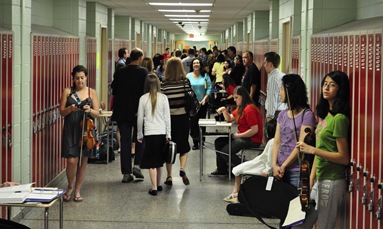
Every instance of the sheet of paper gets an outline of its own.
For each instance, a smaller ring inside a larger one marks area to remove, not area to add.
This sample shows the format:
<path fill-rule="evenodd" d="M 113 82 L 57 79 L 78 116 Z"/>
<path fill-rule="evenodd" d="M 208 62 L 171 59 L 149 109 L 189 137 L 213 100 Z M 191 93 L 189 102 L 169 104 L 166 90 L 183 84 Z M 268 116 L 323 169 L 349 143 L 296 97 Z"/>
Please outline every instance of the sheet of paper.
<path fill-rule="evenodd" d="M 18 185 L 7 187 L 0 188 L 0 193 L 11 192 L 21 191 L 22 192 L 29 192 L 31 190 L 31 186 L 35 183 L 27 183 L 29 184 L 24 184 Z"/>
<path fill-rule="evenodd" d="M 288 212 L 285 220 L 283 226 L 282 224 L 283 227 L 288 226 L 292 226 L 301 224 L 304 221 L 306 214 L 307 213 L 301 210 L 302 207 L 300 202 L 300 198 L 299 196 L 294 199 L 290 201 Z"/>

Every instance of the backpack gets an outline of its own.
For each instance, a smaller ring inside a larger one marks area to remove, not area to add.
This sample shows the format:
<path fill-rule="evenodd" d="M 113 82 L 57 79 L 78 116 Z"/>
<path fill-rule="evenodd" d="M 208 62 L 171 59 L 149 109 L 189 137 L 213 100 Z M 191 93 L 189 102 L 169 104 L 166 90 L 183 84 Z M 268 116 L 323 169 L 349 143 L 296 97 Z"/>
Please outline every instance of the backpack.
<path fill-rule="evenodd" d="M 260 176 L 249 176 L 241 185 L 238 195 L 238 199 L 240 203 L 228 204 L 227 209 L 228 213 L 238 213 L 245 216 L 252 216 L 257 218 L 261 222 L 270 228 L 275 228 L 265 223 L 262 218 L 276 218 L 280 219 L 280 226 L 282 225 L 287 215 L 290 201 L 298 196 L 298 192 L 297 188 L 290 184 L 279 181 L 274 178 L 270 191 L 265 190 L 268 181 L 268 177 Z"/>

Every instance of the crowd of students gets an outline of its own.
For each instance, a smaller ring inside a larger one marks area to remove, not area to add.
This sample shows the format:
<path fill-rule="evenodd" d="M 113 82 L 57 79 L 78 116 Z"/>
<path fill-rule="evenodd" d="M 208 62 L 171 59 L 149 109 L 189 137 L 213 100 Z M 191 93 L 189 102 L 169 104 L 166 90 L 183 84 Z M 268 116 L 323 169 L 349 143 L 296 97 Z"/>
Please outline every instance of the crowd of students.
<path fill-rule="evenodd" d="M 191 49 L 183 52 L 179 50 L 172 53 L 167 49 L 164 54 L 157 54 L 152 58 L 145 57 L 142 49 L 134 48 L 130 53 L 128 62 L 125 48 L 121 49 L 121 58 L 125 59 L 126 65 L 120 66 L 123 60 L 118 61 L 112 84 L 114 100 L 112 119 L 117 122 L 121 137 L 121 171 L 123 175 L 122 183 L 129 183 L 136 179 L 144 180 L 141 169 L 148 169 L 151 182 L 150 195 L 155 196 L 162 190 L 161 179 L 161 168 L 165 163 L 164 144 L 170 140 L 177 142 L 180 165 L 179 175 L 186 186 L 190 184 L 186 171 L 188 154 L 191 149 L 189 143 L 189 132 L 193 142 L 192 150 L 200 149 L 200 137 L 198 119 L 206 117 L 209 96 L 213 88 L 225 89 L 228 94 L 227 98 L 235 108 L 232 112 L 221 102 L 217 107 L 217 113 L 224 116 L 226 121 L 237 123 L 238 129 L 231 140 L 233 171 L 228 171 L 228 157 L 218 152 L 228 153 L 228 138 L 219 138 L 215 140 L 217 169 L 209 176 L 225 176 L 232 172 L 236 177 L 235 186 L 232 193 L 223 200 L 230 202 L 236 202 L 240 184 L 240 175 L 245 172 L 254 171 L 254 175 L 271 176 L 295 186 L 300 187 L 300 155 L 305 154 L 314 156 L 310 179 L 310 188 L 314 189 L 312 197 L 317 203 L 316 208 L 311 208 L 307 215 L 307 219 L 301 228 L 310 228 L 317 221 L 317 228 L 334 228 L 337 210 L 345 192 L 346 170 L 349 159 L 349 145 L 348 147 L 350 109 L 348 76 L 338 70 L 325 75 L 322 82 L 320 99 L 314 112 L 309 107 L 306 86 L 300 75 L 292 74 L 285 74 L 279 71 L 280 57 L 276 52 L 265 53 L 263 66 L 268 74 L 266 108 L 266 120 L 263 120 L 259 109 L 260 80 L 260 71 L 253 61 L 253 52 L 245 51 L 242 56 L 237 55 L 235 47 L 230 46 L 227 50 L 219 50 L 215 46 L 210 51 Z M 82 112 L 87 112 L 93 119 L 98 116 L 97 96 L 94 90 L 86 87 L 87 74 L 85 70 L 79 71 L 73 69 L 74 86 L 64 90 L 60 110 L 65 119 L 65 128 L 80 121 Z M 86 172 L 82 167 L 77 168 L 79 153 L 79 144 L 76 139 L 74 143 L 63 141 L 63 156 L 69 163 L 67 168 L 68 186 L 64 199 L 69 201 L 74 190 L 74 201 L 81 201 L 80 188 Z M 267 150 L 253 161 L 242 164 L 236 153 L 243 149 L 259 147 L 262 143 L 265 128 L 269 130 L 269 139 L 274 138 L 267 145 Z M 185 109 L 185 91 L 194 90 L 201 107 L 196 115 L 191 118 Z M 316 132 L 316 146 L 310 146 L 304 142 L 306 128 Z M 171 186 L 173 182 L 172 164 L 166 164 L 166 180 L 163 184 Z M 88 98 L 89 103 L 80 110 L 76 105 L 75 93 L 79 93 L 81 100 Z M 133 140 L 136 144 L 133 169 L 131 146 Z M 321 198 L 331 198 L 331 204 L 325 205 Z M 87 155 L 82 154 L 84 164 Z M 68 148 L 69 144 L 75 148 Z M 219 102 L 226 100 L 221 98 Z"/>

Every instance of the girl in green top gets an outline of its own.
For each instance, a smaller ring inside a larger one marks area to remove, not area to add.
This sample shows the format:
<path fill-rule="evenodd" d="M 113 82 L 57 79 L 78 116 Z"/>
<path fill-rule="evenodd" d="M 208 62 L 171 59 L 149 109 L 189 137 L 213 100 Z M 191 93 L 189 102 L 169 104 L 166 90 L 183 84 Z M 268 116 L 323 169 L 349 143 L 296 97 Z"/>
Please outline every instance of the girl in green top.
<path fill-rule="evenodd" d="M 319 122 L 316 131 L 316 148 L 299 141 L 297 145 L 301 152 L 315 155 L 313 166 L 310 177 L 310 185 L 312 186 L 311 199 L 315 199 L 316 207 L 312 206 L 306 215 L 305 222 L 297 228 L 312 228 L 313 224 L 317 221 L 317 229 L 327 228 L 335 228 L 337 213 L 341 205 L 346 192 L 346 180 L 347 166 L 350 160 L 349 151 L 349 120 L 350 114 L 349 81 L 348 77 L 344 72 L 338 71 L 333 71 L 326 75 L 321 83 L 322 89 L 320 99 L 316 109 Z"/>

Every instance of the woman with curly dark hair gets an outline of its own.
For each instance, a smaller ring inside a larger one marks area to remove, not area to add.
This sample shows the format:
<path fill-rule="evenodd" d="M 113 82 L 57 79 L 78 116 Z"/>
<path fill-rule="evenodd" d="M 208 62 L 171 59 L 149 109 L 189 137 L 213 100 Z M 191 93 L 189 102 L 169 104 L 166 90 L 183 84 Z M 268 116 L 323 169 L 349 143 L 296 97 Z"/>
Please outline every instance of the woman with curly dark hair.
<path fill-rule="evenodd" d="M 307 128 L 313 130 L 316 124 L 314 114 L 309 108 L 306 86 L 300 76 L 295 74 L 289 74 L 282 77 L 282 86 L 279 94 L 281 102 L 288 103 L 288 109 L 281 111 L 277 119 L 277 124 L 272 153 L 272 164 L 274 177 L 285 182 L 298 187 L 300 175 L 300 169 L 298 159 L 298 149 L 295 147 L 297 142 L 296 137 L 298 136 L 298 141 L 303 141 L 306 134 L 304 130 Z"/>
<path fill-rule="evenodd" d="M 204 68 L 204 65 L 201 59 L 196 56 L 192 61 L 190 65 L 191 70 L 186 76 L 189 80 L 193 90 L 194 91 L 199 102 L 201 106 L 198 112 L 195 116 L 190 117 L 190 134 L 193 140 L 193 145 L 192 149 L 195 150 L 199 149 L 200 133 L 198 122 L 200 118 L 205 118 L 207 111 L 207 106 L 208 98 L 211 92 L 212 87 L 210 78 L 207 74 Z"/>
<path fill-rule="evenodd" d="M 346 180 L 347 168 L 350 158 L 349 152 L 350 92 L 350 88 L 348 76 L 344 72 L 338 71 L 334 71 L 327 74 L 322 81 L 321 86 L 321 93 L 319 102 L 316 107 L 317 114 L 320 119 L 316 131 L 316 147 L 308 145 L 300 140 L 296 145 L 300 150 L 306 154 L 315 155 L 314 162 L 310 177 L 310 185 L 314 185 L 312 189 L 311 198 L 315 200 L 317 206 L 311 208 L 307 214 L 304 224 L 300 225 L 299 228 L 311 228 L 316 221 L 317 223 L 316 228 L 320 229 L 325 228 L 334 228 L 336 223 L 337 213 L 342 203 L 344 196 L 346 196 Z"/>

